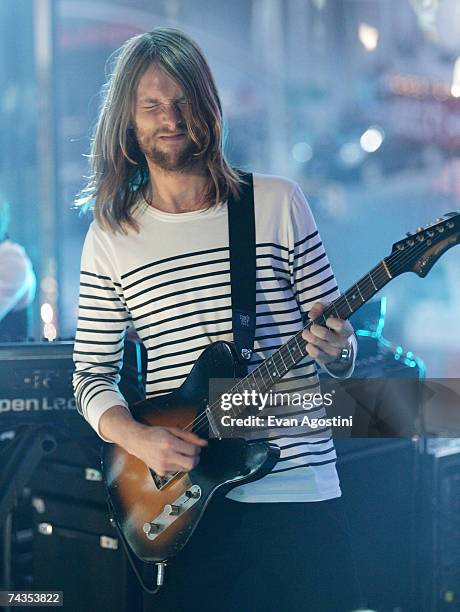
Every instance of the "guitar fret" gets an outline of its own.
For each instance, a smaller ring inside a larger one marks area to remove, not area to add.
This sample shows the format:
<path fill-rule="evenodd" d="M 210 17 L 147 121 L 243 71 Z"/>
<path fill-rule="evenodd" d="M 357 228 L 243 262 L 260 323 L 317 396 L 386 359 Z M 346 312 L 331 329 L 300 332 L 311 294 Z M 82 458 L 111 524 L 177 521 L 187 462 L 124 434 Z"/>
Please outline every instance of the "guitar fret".
<path fill-rule="evenodd" d="M 363 297 L 361 293 L 361 291 L 359 287 L 359 282 L 358 284 L 357 282 L 356 287 L 361 298 L 363 303 L 366 301 Z"/>
<path fill-rule="evenodd" d="M 385 271 L 385 272 L 389 279 L 392 279 L 392 276 L 385 261 L 386 260 L 382 260 L 382 265 Z"/>
<path fill-rule="evenodd" d="M 384 270 L 379 270 L 378 275 L 376 279 L 380 286 L 381 288 L 388 280 L 388 278 Z"/>
<path fill-rule="evenodd" d="M 258 392 L 260 392 L 260 390 L 257 384 L 256 378 L 255 375 L 255 371 L 253 371 L 250 375 L 253 381 L 252 387 L 257 389 Z"/>
<path fill-rule="evenodd" d="M 269 360 L 265 360 L 262 365 L 264 365 L 268 375 L 269 381 L 269 385 L 270 387 L 273 382 L 272 378 L 270 374 L 270 370 L 268 366 L 268 364 Z"/>
<path fill-rule="evenodd" d="M 276 366 L 276 363 L 274 359 L 274 355 L 273 355 L 269 358 L 268 363 L 269 363 L 275 368 L 275 372 L 273 372 L 273 381 L 277 376 L 279 379 L 280 375 L 278 369 Z"/>
<path fill-rule="evenodd" d="M 299 341 L 298 334 L 296 334 L 295 339 L 299 350 L 303 357 L 304 354 L 302 345 L 299 344 Z"/>
<path fill-rule="evenodd" d="M 290 340 L 290 344 L 292 344 L 292 349 L 294 353 L 296 356 L 294 360 L 294 363 L 298 363 L 296 362 L 301 358 L 302 354 L 302 353 L 299 347 L 296 336 Z"/>
<path fill-rule="evenodd" d="M 324 311 L 320 316 L 315 319 L 315 323 L 316 323 L 322 326 L 326 326 L 326 319 Z"/>
<path fill-rule="evenodd" d="M 355 312 L 354 311 L 352 307 L 351 307 L 349 302 L 347 298 L 347 294 L 345 292 L 344 297 L 346 302 L 349 308 L 351 313 Z"/>
<path fill-rule="evenodd" d="M 360 289 L 361 293 L 365 298 L 366 301 L 371 298 L 374 294 L 375 293 L 372 286 L 367 279 L 367 277 L 366 277 L 360 281 L 360 283 L 361 288 Z"/>
<path fill-rule="evenodd" d="M 372 275 L 370 272 L 368 275 L 375 290 L 378 291 L 378 290 L 373 280 Z"/>
<path fill-rule="evenodd" d="M 346 318 L 346 314 L 344 310 L 342 312 L 342 308 L 344 305 L 343 300 L 343 296 L 340 296 L 336 302 L 337 302 L 338 308 L 338 318 L 342 318 L 340 319 Z"/>
<path fill-rule="evenodd" d="M 286 366 L 285 362 L 281 353 L 281 349 L 280 348 L 278 352 L 280 356 L 283 363 L 283 365 L 286 372 L 289 369 Z"/>
<path fill-rule="evenodd" d="M 290 347 L 290 340 L 286 345 L 287 348 L 290 356 L 293 363 L 294 365 L 296 361 L 292 354 Z"/>

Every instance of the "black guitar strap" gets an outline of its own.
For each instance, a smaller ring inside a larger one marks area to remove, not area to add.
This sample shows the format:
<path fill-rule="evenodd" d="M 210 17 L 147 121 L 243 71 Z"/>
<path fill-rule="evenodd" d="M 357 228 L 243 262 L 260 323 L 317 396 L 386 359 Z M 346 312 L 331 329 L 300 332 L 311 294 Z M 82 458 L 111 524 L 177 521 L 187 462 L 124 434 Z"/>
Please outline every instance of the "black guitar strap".
<path fill-rule="evenodd" d="M 256 311 L 256 249 L 253 180 L 252 174 L 240 173 L 243 181 L 239 198 L 235 199 L 231 194 L 228 198 L 228 214 L 231 290 L 232 312 L 232 325 L 234 341 L 241 364 L 246 365 L 251 358 L 254 346 Z"/>

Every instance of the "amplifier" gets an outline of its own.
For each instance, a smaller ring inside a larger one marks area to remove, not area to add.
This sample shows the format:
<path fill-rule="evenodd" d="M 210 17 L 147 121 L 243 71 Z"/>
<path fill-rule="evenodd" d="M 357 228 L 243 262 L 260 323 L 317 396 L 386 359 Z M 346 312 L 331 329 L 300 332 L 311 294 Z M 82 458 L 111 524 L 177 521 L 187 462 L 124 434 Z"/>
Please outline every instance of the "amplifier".
<path fill-rule="evenodd" d="M 350 527 L 358 574 L 365 603 L 369 609 L 381 612 L 420 612 L 415 603 L 416 596 L 414 559 L 417 534 L 415 520 L 415 498 L 417 487 L 416 475 L 419 456 L 417 443 L 409 439 L 361 439 L 335 439 L 338 460 L 337 467 Z"/>
<path fill-rule="evenodd" d="M 85 609 L 107 609 L 108 600 L 112 611 L 124 612 L 134 610 L 139 591 L 116 534 L 109 521 L 105 489 L 100 468 L 100 439 L 77 411 L 72 387 L 73 363 L 73 341 L 0 344 L 0 448 L 2 463 L 0 470 L 0 517 L 5 515 L 12 527 L 1 534 L 0 571 L 0 588 L 20 587 L 38 590 L 65 590 L 64 609 L 75 612 Z M 129 403 L 143 399 L 140 343 L 126 339 L 120 389 Z M 29 449 L 44 429 L 45 433 L 41 453 L 39 447 L 29 454 Z"/>
<path fill-rule="evenodd" d="M 417 609 L 421 612 L 460 612 L 460 439 L 440 439 L 426 440 L 426 450 L 422 458 L 421 483 L 418 502 L 418 533 L 424 535 L 417 540 L 417 574 L 420 578 L 419 585 L 419 597 Z"/>
<path fill-rule="evenodd" d="M 16 343 L 8 343 L 0 344 L 0 399 L 20 399 L 25 400 L 29 397 L 33 399 L 50 396 L 68 398 L 72 396 L 71 380 L 74 367 L 72 359 L 73 347 L 73 342 L 69 341 L 58 342 Z"/>
<path fill-rule="evenodd" d="M 44 343 L 0 344 L 0 412 L 2 423 L 15 425 L 31 419 L 35 421 L 55 420 L 58 412 L 60 422 L 68 425 L 69 417 L 75 416 L 76 408 L 72 385 L 73 362 L 72 358 L 73 342 Z"/>
<path fill-rule="evenodd" d="M 110 524 L 107 509 L 103 506 L 72 501 L 47 495 L 42 496 L 34 495 L 33 500 L 34 507 L 33 518 L 34 535 L 33 554 L 33 590 L 63 591 L 64 610 L 68 612 L 78 612 L 95 610 L 117 612 L 141 612 L 141 590 L 127 559 L 115 529 Z"/>
<path fill-rule="evenodd" d="M 370 608 L 384 612 L 399 610 L 410 612 L 460 612 L 460 439 L 420 438 L 411 440 L 407 439 L 363 439 L 335 440 L 338 457 L 338 471 L 351 529 L 357 565 L 365 602 Z"/>
<path fill-rule="evenodd" d="M 0 412 L 2 429 L 32 422 L 55 426 L 75 432 L 75 427 L 88 432 L 88 426 L 77 412 L 72 385 L 72 377 L 74 369 L 73 358 L 73 341 L 60 341 L 54 342 L 20 343 L 8 343 L 0 344 Z M 125 340 L 124 364 L 121 373 L 120 389 L 130 403 L 144 398 L 142 378 L 141 353 L 139 342 L 131 340 Z"/>

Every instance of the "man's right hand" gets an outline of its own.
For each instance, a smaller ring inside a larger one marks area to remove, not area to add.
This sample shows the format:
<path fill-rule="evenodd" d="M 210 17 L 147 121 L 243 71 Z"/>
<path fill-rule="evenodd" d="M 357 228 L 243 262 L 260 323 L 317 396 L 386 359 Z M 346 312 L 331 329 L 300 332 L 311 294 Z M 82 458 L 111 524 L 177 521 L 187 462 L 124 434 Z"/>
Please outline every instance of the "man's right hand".
<path fill-rule="evenodd" d="M 144 462 L 160 476 L 164 476 L 169 472 L 188 472 L 198 464 L 201 449 L 207 445 L 207 441 L 201 438 L 191 431 L 185 431 L 175 427 L 149 426 L 136 422 L 126 408 L 119 406 L 114 406 L 102 414 L 99 423 L 99 433 L 105 440 L 114 442 Z"/>
<path fill-rule="evenodd" d="M 173 427 L 143 426 L 143 429 L 139 430 L 134 441 L 131 441 L 132 453 L 144 462 L 161 477 L 171 472 L 188 472 L 198 465 L 201 448 L 207 445 L 207 441 L 199 437 L 191 431 L 186 431 Z"/>

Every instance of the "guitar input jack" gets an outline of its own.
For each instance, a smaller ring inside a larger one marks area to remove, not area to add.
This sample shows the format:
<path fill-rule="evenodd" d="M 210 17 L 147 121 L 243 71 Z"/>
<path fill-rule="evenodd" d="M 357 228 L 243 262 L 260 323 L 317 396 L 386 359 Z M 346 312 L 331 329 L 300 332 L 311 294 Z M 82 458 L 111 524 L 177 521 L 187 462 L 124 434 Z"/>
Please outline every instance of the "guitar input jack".
<path fill-rule="evenodd" d="M 163 586 L 164 582 L 165 571 L 166 565 L 166 561 L 156 562 L 157 573 L 156 580 L 157 587 L 159 587 Z"/>

